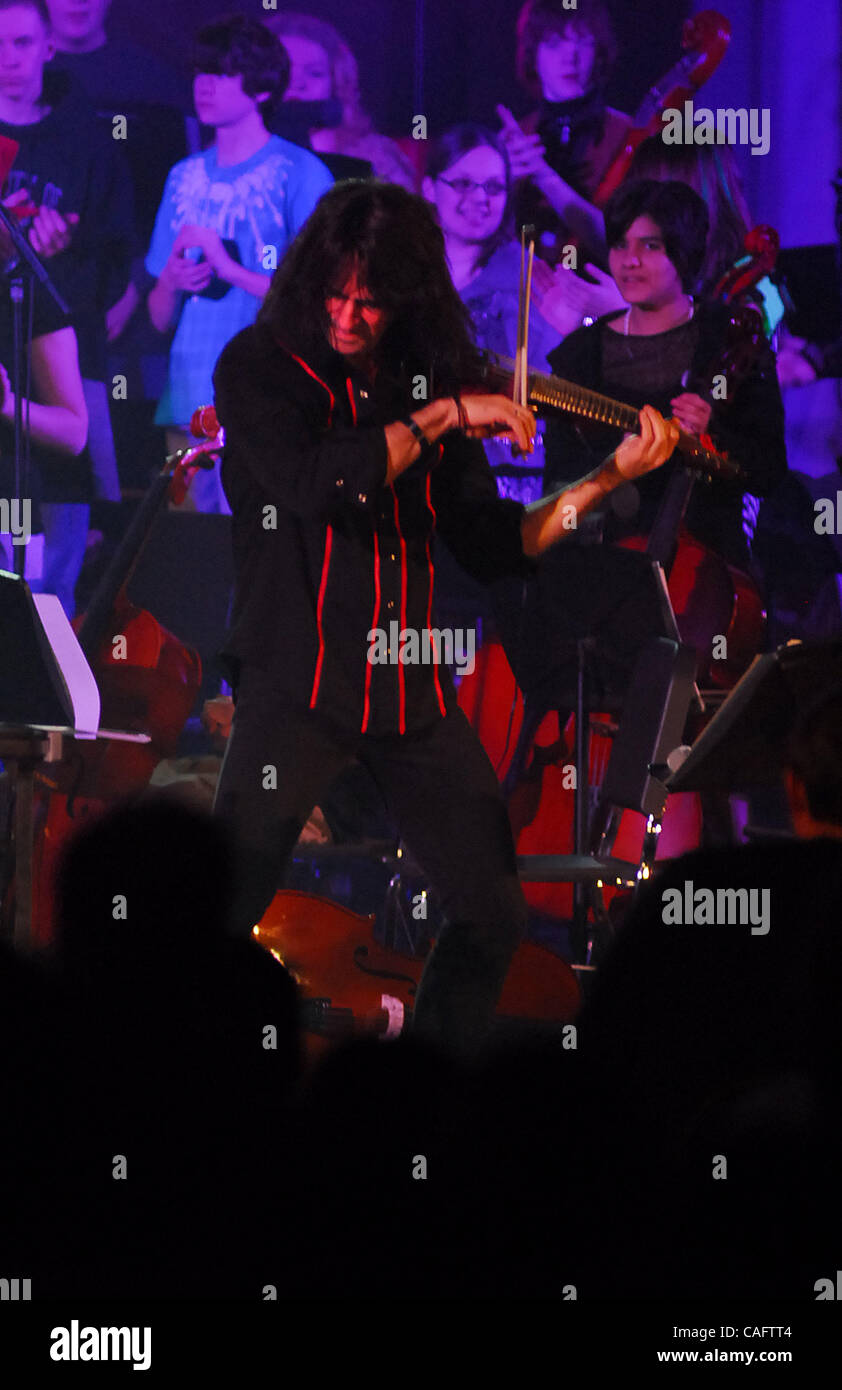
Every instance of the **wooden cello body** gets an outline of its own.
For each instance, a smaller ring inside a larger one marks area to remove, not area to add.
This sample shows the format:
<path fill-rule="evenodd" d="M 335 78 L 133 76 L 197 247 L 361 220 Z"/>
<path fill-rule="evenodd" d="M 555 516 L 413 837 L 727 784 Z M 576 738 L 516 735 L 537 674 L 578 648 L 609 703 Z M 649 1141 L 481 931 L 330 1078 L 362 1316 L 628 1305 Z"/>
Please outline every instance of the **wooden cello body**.
<path fill-rule="evenodd" d="M 298 986 L 302 1002 L 302 1018 L 308 1055 L 314 1061 L 338 1042 L 359 1036 L 395 1038 L 407 1029 L 425 960 L 384 946 L 373 938 L 373 920 L 328 900 L 304 892 L 280 890 L 253 932 L 254 939 L 287 968 Z M 581 1001 L 579 985 L 570 966 L 542 946 L 524 942 L 515 953 L 497 1009 L 498 1019 L 527 1021 L 560 1026 L 575 1020 Z"/>

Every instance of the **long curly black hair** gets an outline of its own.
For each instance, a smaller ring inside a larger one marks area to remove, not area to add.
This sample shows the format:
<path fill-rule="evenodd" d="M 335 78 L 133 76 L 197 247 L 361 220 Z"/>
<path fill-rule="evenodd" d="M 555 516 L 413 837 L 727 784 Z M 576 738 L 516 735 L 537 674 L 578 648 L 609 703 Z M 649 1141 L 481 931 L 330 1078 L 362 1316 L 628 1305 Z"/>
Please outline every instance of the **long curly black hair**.
<path fill-rule="evenodd" d="M 324 194 L 286 253 L 274 276 L 257 319 L 287 346 L 306 354 L 323 351 L 330 331 L 325 301 L 327 294 L 354 269 L 375 302 L 389 313 L 391 320 L 378 346 L 378 357 L 390 374 L 405 381 L 422 374 L 428 381 L 429 396 L 447 395 L 482 379 L 479 355 L 473 342 L 469 314 L 453 286 L 446 261 L 443 236 L 432 208 L 424 199 L 396 185 L 370 180 L 347 180 L 335 185 Z"/>

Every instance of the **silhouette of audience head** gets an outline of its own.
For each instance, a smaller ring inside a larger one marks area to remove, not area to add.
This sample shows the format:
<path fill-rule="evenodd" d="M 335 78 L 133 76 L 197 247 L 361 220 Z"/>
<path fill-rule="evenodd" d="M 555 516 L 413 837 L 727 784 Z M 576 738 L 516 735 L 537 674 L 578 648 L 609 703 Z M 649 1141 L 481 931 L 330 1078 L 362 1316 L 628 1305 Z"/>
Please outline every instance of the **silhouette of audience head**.
<path fill-rule="evenodd" d="M 69 843 L 58 872 L 59 951 L 65 960 L 86 959 L 100 964 L 183 947 L 191 949 L 224 934 L 232 891 L 232 854 L 227 835 L 220 822 L 171 798 L 159 796 L 124 804 L 86 826 Z"/>
<path fill-rule="evenodd" d="M 842 839 L 842 687 L 837 686 L 818 697 L 798 718 L 792 733 L 787 754 L 784 778 L 794 830 L 798 837 L 804 839 L 823 837 Z"/>

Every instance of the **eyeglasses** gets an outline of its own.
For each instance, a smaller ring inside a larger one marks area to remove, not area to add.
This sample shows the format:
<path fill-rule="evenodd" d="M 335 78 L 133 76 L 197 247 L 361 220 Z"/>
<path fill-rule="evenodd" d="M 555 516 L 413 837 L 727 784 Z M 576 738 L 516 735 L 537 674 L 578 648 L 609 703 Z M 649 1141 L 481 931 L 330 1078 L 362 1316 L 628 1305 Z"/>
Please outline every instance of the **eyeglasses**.
<path fill-rule="evenodd" d="M 446 179 L 442 176 L 438 176 L 438 180 L 444 183 L 455 191 L 460 196 L 464 196 L 476 189 L 481 188 L 489 198 L 505 195 L 507 191 L 506 185 L 497 179 L 489 179 L 482 183 L 479 183 L 467 178 L 459 178 L 452 180 Z"/>

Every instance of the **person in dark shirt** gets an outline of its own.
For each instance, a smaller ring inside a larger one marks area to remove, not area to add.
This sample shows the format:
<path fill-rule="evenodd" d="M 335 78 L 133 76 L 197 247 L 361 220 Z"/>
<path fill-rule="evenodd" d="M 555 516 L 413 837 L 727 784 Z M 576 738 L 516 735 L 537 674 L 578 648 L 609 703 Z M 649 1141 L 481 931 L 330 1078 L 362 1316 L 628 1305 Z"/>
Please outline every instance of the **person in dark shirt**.
<path fill-rule="evenodd" d="M 611 269 L 628 307 L 605 315 L 569 335 L 549 356 L 554 374 L 632 405 L 648 401 L 675 417 L 689 434 L 706 434 L 743 469 L 743 482 L 714 481 L 695 490 L 684 520 L 689 532 L 732 564 L 748 569 L 750 560 L 743 514 L 744 493 L 767 496 L 787 473 L 782 406 L 772 353 L 763 340 L 749 371 L 736 383 L 717 384 L 730 318 L 728 306 L 693 299 L 693 294 L 705 255 L 708 221 L 705 204 L 695 191 L 680 181 L 643 180 L 620 187 L 604 209 Z M 561 415 L 549 422 L 546 433 L 546 481 L 554 485 L 575 474 L 592 458 L 599 458 L 614 436 L 609 428 Z M 680 464 L 679 455 L 666 469 L 610 500 L 604 514 L 605 539 L 618 540 L 633 532 L 649 535 L 668 484 Z"/>
<path fill-rule="evenodd" d="M 106 312 L 127 290 L 134 233 L 131 188 L 117 144 L 98 128 L 94 112 L 66 75 L 44 71 L 53 51 L 45 0 L 21 0 L 16 5 L 0 0 L 0 37 L 7 49 L 0 75 L 0 135 L 17 140 L 20 147 L 5 190 L 11 196 L 24 191 L 37 207 L 50 210 L 70 234 L 65 248 L 50 258 L 50 275 L 69 306 L 76 331 L 89 420 L 88 469 L 73 476 L 67 468 L 42 467 L 42 516 L 45 532 L 45 588 L 59 594 L 70 617 L 74 609 L 74 589 L 85 551 L 91 497 L 118 502 L 120 495 L 105 379 Z"/>
<path fill-rule="evenodd" d="M 48 70 L 67 74 L 87 98 L 111 139 L 114 115 L 126 118 L 125 138 L 121 142 L 131 176 L 138 243 L 129 290 L 108 312 L 109 342 L 120 336 L 150 287 L 143 267 L 141 254 L 150 241 L 167 174 L 174 163 L 199 149 L 199 127 L 193 115 L 190 88 L 184 77 L 149 50 L 132 43 L 108 37 L 105 26 L 111 0 L 90 0 L 82 8 L 73 0 L 48 0 L 55 52 Z"/>
<path fill-rule="evenodd" d="M 631 436 L 588 478 L 529 508 L 499 495 L 478 438 L 502 434 L 529 450 L 535 433 L 532 413 L 507 399 L 468 389 L 480 377 L 466 313 L 448 276 L 442 235 L 429 204 L 395 185 L 346 183 L 325 193 L 276 273 L 255 325 L 241 331 L 223 350 L 214 375 L 217 411 L 227 433 L 222 480 L 233 514 L 235 577 L 233 629 L 224 655 L 238 702 L 215 802 L 243 847 L 244 877 L 237 914 L 239 928 L 248 932 L 270 903 L 287 857 L 317 798 L 352 755 L 370 769 L 410 850 L 441 895 L 448 921 L 425 967 L 415 1010 L 416 1030 L 468 1054 L 481 1044 L 526 917 L 507 814 L 493 769 L 460 709 L 439 649 L 447 642 L 430 628 L 434 597 L 432 534 L 440 530 L 459 562 L 480 580 L 528 572 L 538 554 L 566 534 L 572 513 L 584 513 L 623 479 L 657 467 L 673 448 L 677 432 L 648 407 L 641 413 L 641 436 Z"/>
<path fill-rule="evenodd" d="M 190 101 L 189 86 L 184 77 L 148 48 L 134 43 L 109 37 L 105 29 L 111 0 L 87 0 L 83 6 L 72 0 L 47 0 L 56 52 L 53 62 L 57 69 L 71 72 L 79 81 L 91 98 L 116 111 L 124 110 L 123 104 L 159 103 L 187 111 Z"/>
<path fill-rule="evenodd" d="M 590 201 L 615 155 L 621 150 L 631 122 L 628 117 L 605 104 L 605 86 L 618 52 L 612 22 L 603 0 L 581 0 L 573 8 L 562 0 L 526 0 L 518 18 L 517 70 L 522 86 L 542 100 L 539 109 L 518 123 L 505 105 L 497 107 L 514 177 L 521 180 L 517 222 L 535 224 L 538 234 L 538 253 L 553 264 L 560 260 L 562 245 L 573 236 L 597 259 L 604 251 L 601 213 Z"/>
<path fill-rule="evenodd" d="M 24 383 L 31 378 L 31 398 L 22 400 L 24 428 L 29 427 L 29 467 L 18 481 L 15 468 L 14 437 L 15 399 L 12 388 L 14 349 L 14 333 L 8 281 L 0 277 L 0 501 L 18 501 L 17 520 L 25 525 L 28 533 L 4 529 L 4 518 L 0 515 L 0 567 L 15 569 L 14 548 L 27 542 L 40 528 L 41 473 L 44 468 L 67 469 L 71 475 L 85 464 L 78 462 L 84 453 L 88 422 L 79 364 L 76 335 L 69 321 L 40 287 L 35 288 L 31 317 L 32 335 L 28 359 L 22 365 Z M 24 299 L 24 324 L 29 324 L 29 294 Z M 6 259 L 5 238 L 0 238 L 0 258 Z M 14 527 L 13 513 L 10 507 L 9 519 Z"/>

